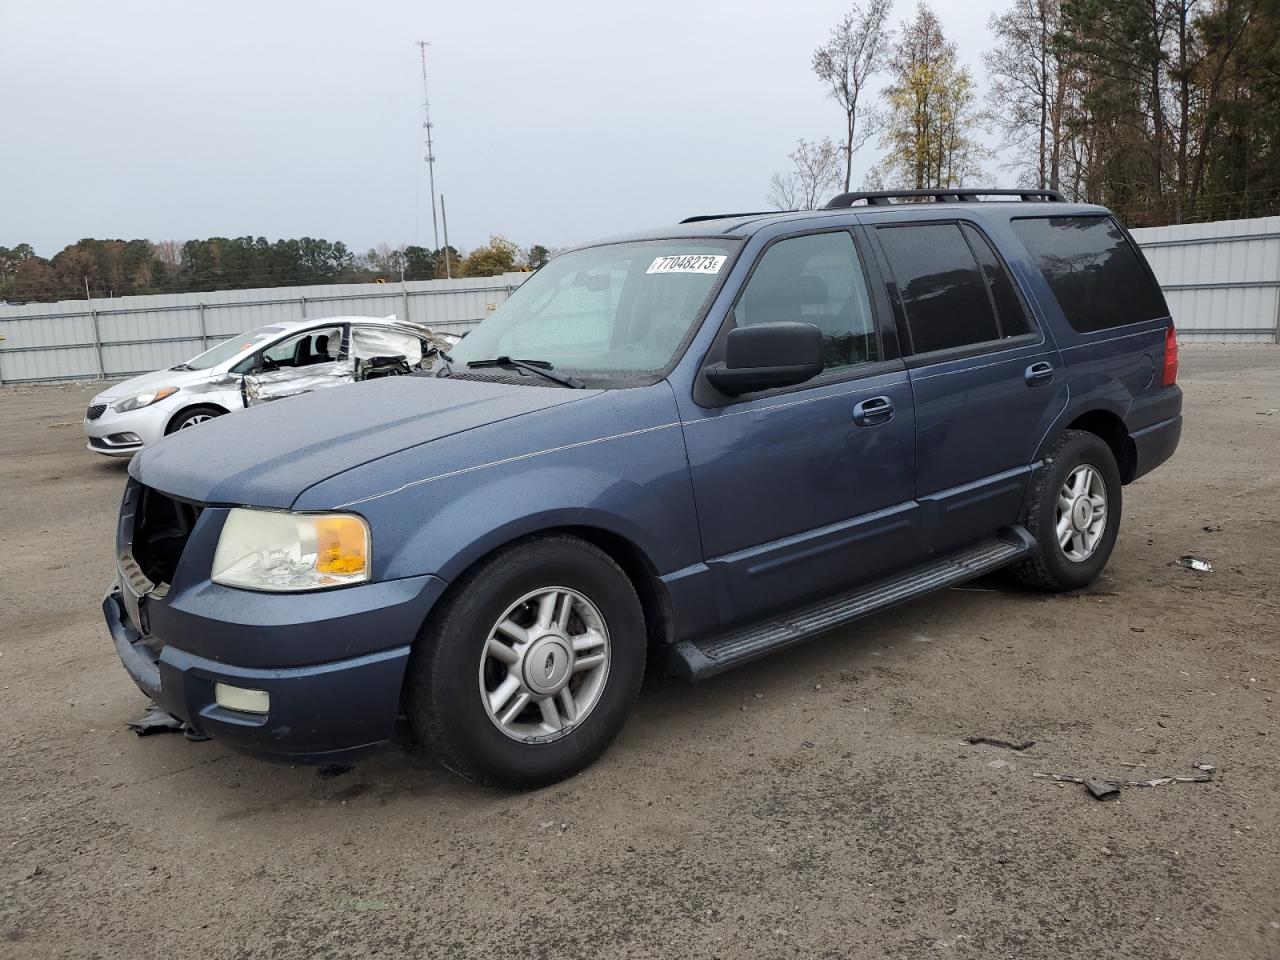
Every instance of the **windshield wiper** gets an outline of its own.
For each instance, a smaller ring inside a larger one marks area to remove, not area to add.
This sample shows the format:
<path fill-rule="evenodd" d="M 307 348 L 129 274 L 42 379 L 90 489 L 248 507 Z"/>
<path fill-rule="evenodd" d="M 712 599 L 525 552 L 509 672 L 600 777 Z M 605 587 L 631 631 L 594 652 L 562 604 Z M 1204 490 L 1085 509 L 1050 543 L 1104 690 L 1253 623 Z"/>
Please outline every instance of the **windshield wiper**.
<path fill-rule="evenodd" d="M 513 359 L 507 355 L 491 359 L 468 361 L 467 368 L 500 367 L 508 367 L 536 374 L 569 388 L 578 389 L 584 388 L 585 384 L 571 376 L 552 372 L 552 366 L 548 361 L 534 360 L 523 360 Z"/>
<path fill-rule="evenodd" d="M 194 369 L 188 363 L 184 362 L 171 368 L 171 370 L 177 371 L 184 370 L 190 370 Z"/>

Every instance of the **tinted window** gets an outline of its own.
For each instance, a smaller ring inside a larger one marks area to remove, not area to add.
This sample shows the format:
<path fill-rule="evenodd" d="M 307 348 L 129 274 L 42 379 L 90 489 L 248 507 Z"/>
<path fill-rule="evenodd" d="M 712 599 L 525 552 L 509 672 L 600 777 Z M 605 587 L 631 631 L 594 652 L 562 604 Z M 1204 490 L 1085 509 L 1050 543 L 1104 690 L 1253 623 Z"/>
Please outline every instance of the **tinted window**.
<path fill-rule="evenodd" d="M 835 369 L 881 358 L 865 277 L 850 234 L 842 231 L 784 239 L 770 246 L 752 274 L 735 309 L 735 321 L 738 326 L 783 321 L 800 321 L 816 325 L 823 333 L 825 370 Z"/>
<path fill-rule="evenodd" d="M 1091 332 L 1169 315 L 1161 292 L 1151 279 L 1138 255 L 1116 223 L 1110 217 L 1082 216 L 1078 217 L 1029 218 L 1013 220 L 1012 226 L 1035 260 L 1072 327 L 1081 332 Z"/>
<path fill-rule="evenodd" d="M 895 279 L 906 315 L 913 353 L 921 353 L 996 340 L 1000 334 L 984 279 L 970 247 L 956 223 L 940 223 L 878 228 L 877 232 Z"/>
<path fill-rule="evenodd" d="M 1027 312 L 1005 268 L 984 236 L 971 225 L 965 224 L 961 226 L 979 263 L 997 312 L 1000 333 L 1002 337 L 1016 336 L 1031 332 L 1031 326 Z"/>

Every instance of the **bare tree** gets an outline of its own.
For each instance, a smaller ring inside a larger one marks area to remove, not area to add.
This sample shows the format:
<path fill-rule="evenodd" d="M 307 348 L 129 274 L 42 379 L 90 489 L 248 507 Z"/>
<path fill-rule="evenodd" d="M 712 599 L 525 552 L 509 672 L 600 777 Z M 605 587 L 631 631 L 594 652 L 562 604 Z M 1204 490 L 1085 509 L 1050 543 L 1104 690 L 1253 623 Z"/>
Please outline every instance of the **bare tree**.
<path fill-rule="evenodd" d="M 183 242 L 176 240 L 162 240 L 151 242 L 156 258 L 169 267 L 176 267 L 180 265 Z"/>
<path fill-rule="evenodd" d="M 1001 16 L 992 15 L 988 25 L 998 45 L 983 56 L 991 79 L 988 101 L 1007 144 L 1021 147 L 1031 140 L 1036 143 L 1036 158 L 1032 171 L 1024 171 L 1019 179 L 1034 180 L 1037 188 L 1060 188 L 1063 162 L 1064 108 L 1066 103 L 1068 72 L 1060 61 L 1056 37 L 1061 25 L 1059 0 L 1014 0 L 1013 7 Z"/>
<path fill-rule="evenodd" d="M 791 171 L 774 172 L 766 198 L 768 203 L 781 210 L 816 209 L 840 184 L 840 149 L 828 137 L 819 142 L 812 143 L 802 139 L 797 142 L 797 148 L 788 156 L 792 163 Z"/>
<path fill-rule="evenodd" d="M 841 149 L 845 159 L 844 190 L 849 191 L 851 182 L 852 157 L 876 131 L 865 116 L 859 131 L 859 101 L 869 79 L 885 65 L 892 38 L 892 29 L 887 23 L 893 0 L 868 0 L 865 9 L 856 3 L 833 30 L 828 41 L 813 53 L 812 68 L 819 79 L 829 86 L 829 94 L 841 107 L 845 114 L 846 126 L 844 145 Z"/>

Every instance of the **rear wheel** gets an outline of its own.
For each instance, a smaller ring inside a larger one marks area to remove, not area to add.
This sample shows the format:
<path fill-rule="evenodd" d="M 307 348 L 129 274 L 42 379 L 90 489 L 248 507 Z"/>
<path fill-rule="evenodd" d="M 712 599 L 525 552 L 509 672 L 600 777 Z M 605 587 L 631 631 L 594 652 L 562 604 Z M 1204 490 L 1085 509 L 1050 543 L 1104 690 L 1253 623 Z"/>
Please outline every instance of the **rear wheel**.
<path fill-rule="evenodd" d="M 590 544 L 568 535 L 554 535 L 517 543 L 490 557 L 460 580 L 428 622 L 416 645 L 409 669 L 406 706 L 414 733 L 444 766 L 478 783 L 528 789 L 557 781 L 585 767 L 605 749 L 621 729 L 639 691 L 644 672 L 646 636 L 640 603 L 627 576 L 607 554 Z"/>
<path fill-rule="evenodd" d="M 1027 527 L 1039 545 L 1038 555 L 1015 566 L 1014 573 L 1027 585 L 1054 591 L 1078 590 L 1095 580 L 1106 565 L 1117 538 L 1121 514 L 1121 479 L 1111 448 L 1095 434 L 1070 429 L 1060 437 L 1046 458 L 1046 466 L 1037 473 L 1027 518 Z"/>
<path fill-rule="evenodd" d="M 213 406 L 196 406 L 185 410 L 180 413 L 171 421 L 166 430 L 166 434 L 171 434 L 181 430 L 192 428 L 222 415 L 225 411 Z"/>

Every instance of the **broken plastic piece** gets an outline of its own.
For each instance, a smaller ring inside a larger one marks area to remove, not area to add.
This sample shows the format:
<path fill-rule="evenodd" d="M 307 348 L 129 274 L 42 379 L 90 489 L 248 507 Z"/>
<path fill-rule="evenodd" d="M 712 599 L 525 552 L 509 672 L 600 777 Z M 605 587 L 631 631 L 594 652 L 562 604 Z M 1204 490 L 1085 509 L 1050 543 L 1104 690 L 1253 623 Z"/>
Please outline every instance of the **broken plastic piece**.
<path fill-rule="evenodd" d="M 183 721 L 152 703 L 146 713 L 134 720 L 129 721 L 127 726 L 139 736 L 144 736 L 159 732 L 180 732 L 184 725 Z"/>
<path fill-rule="evenodd" d="M 1171 776 L 1159 777 L 1147 780 L 1104 780 L 1057 773 L 1032 773 L 1033 778 L 1047 779 L 1059 782 L 1071 782 L 1085 785 L 1093 796 L 1102 799 L 1117 792 L 1123 787 L 1154 787 L 1174 783 L 1202 783 L 1212 781 L 1217 769 L 1210 764 L 1194 764 L 1191 766 L 1203 772 L 1194 776 Z"/>
<path fill-rule="evenodd" d="M 132 730 L 139 736 L 165 732 L 181 732 L 188 741 L 195 742 L 207 741 L 212 738 L 192 728 L 188 723 L 160 708 L 153 701 L 144 715 L 127 723 L 127 727 Z"/>
<path fill-rule="evenodd" d="M 1105 799 L 1111 796 L 1118 795 L 1120 790 L 1120 784 L 1114 781 L 1100 780 L 1090 779 L 1085 781 L 1085 786 L 1094 797 L 1098 799 Z"/>
<path fill-rule="evenodd" d="M 1190 555 L 1184 555 L 1176 561 L 1177 564 L 1189 569 L 1201 572 L 1213 572 L 1213 567 L 1211 563 L 1201 558 Z"/>
<path fill-rule="evenodd" d="M 971 744 L 987 744 L 1010 749 L 1016 751 L 1023 751 L 1034 745 L 1036 741 L 1028 739 L 1012 740 L 1000 737 L 977 734 L 972 734 L 965 737 L 965 741 Z"/>

